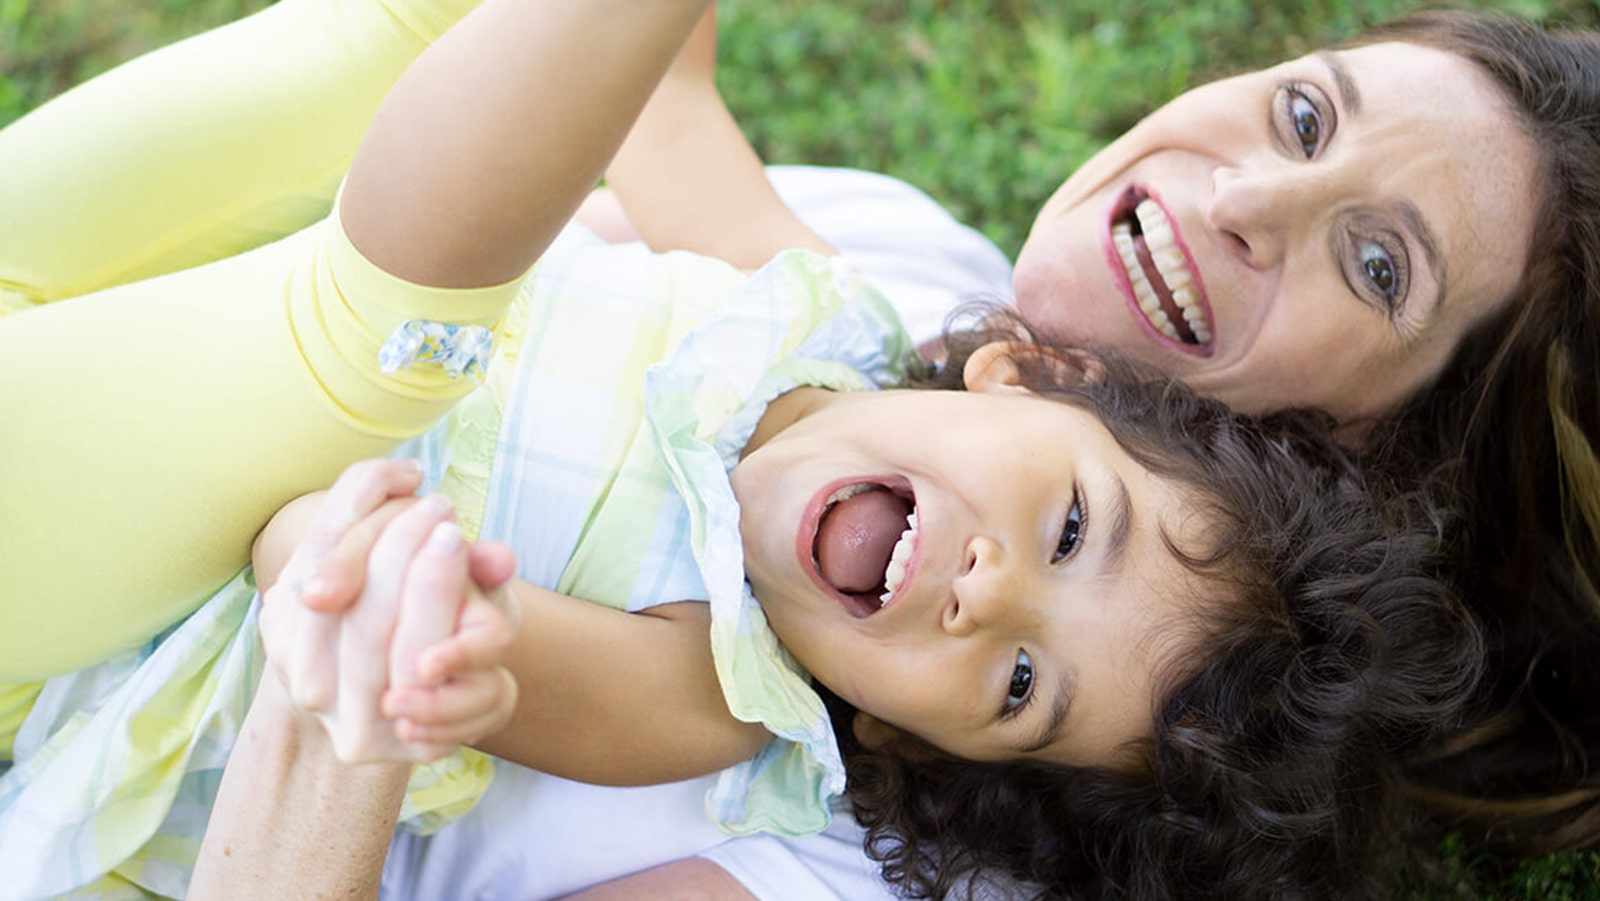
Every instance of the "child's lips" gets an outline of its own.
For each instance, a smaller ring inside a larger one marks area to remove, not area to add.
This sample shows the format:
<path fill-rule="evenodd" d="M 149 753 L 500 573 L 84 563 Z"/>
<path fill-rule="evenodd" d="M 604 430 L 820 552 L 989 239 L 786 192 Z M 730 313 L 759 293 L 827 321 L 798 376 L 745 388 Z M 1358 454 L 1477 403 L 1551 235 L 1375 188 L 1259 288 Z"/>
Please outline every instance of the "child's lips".
<path fill-rule="evenodd" d="M 903 588 L 915 546 L 913 522 L 914 500 L 908 482 L 901 477 L 844 479 L 824 486 L 808 505 L 798 536 L 796 552 L 813 582 L 853 616 L 862 619 L 878 612 L 895 597 L 887 583 Z"/>

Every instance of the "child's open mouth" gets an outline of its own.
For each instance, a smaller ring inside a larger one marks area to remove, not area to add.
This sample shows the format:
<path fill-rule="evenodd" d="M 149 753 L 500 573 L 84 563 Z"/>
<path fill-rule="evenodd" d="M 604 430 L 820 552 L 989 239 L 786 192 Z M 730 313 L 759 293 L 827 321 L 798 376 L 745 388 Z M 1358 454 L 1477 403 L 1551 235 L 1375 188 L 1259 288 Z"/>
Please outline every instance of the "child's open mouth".
<path fill-rule="evenodd" d="M 865 481 L 836 489 L 828 498 L 818 520 L 811 556 L 822 581 L 842 596 L 847 610 L 857 617 L 870 616 L 894 600 L 910 570 L 918 539 L 915 500 L 909 489 Z"/>

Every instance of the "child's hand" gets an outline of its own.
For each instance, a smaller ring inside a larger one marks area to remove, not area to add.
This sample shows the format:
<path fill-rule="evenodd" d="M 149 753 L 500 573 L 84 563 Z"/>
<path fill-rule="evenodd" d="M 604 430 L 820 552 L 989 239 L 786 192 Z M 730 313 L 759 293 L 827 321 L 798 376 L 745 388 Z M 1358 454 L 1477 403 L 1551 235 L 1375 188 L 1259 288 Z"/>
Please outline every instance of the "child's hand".
<path fill-rule="evenodd" d="M 504 587 L 485 593 L 461 571 L 432 568 L 425 552 L 414 562 L 407 581 L 407 594 L 416 593 L 423 607 L 429 596 L 444 597 L 464 589 L 468 598 L 452 634 L 426 646 L 408 661 L 405 648 L 429 629 L 416 632 L 416 637 L 397 635 L 391 654 L 391 674 L 408 669 L 409 680 L 396 676 L 382 700 L 382 713 L 397 720 L 396 731 L 399 738 L 420 748 L 431 747 L 444 754 L 455 744 L 467 743 L 499 730 L 510 720 L 517 698 L 517 685 L 503 663 L 517 631 L 521 611 Z M 409 596 L 405 611 L 414 609 Z M 409 624 L 402 614 L 401 630 Z"/>

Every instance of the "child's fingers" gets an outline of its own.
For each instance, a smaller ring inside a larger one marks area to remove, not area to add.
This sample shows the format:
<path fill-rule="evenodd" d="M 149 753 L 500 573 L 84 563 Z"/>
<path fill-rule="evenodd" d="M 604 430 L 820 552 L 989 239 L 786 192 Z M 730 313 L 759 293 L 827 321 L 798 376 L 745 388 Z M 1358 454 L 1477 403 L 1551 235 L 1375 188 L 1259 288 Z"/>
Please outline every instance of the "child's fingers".
<path fill-rule="evenodd" d="M 437 524 L 407 569 L 397 624 L 390 650 L 390 684 L 398 686 L 411 685 L 423 681 L 418 674 L 418 656 L 424 649 L 453 633 L 469 581 L 467 552 L 459 528 L 455 523 L 447 521 Z"/>
<path fill-rule="evenodd" d="M 440 682 L 466 672 L 501 665 L 516 636 L 518 615 L 514 600 L 507 599 L 512 606 L 506 606 L 477 593 L 468 599 L 455 632 L 423 650 L 417 659 L 417 673 L 423 682 Z"/>
<path fill-rule="evenodd" d="M 506 669 L 498 667 L 477 671 L 439 686 L 419 687 L 397 690 L 393 702 L 385 705 L 405 712 L 399 715 L 398 735 L 407 742 L 457 744 L 473 742 L 501 729 L 509 720 L 515 707 L 517 692 L 515 681 Z"/>
<path fill-rule="evenodd" d="M 506 545 L 498 541 L 482 540 L 471 545 L 469 552 L 470 561 L 469 568 L 472 581 L 486 591 L 500 587 L 515 575 L 517 562 L 513 551 Z"/>

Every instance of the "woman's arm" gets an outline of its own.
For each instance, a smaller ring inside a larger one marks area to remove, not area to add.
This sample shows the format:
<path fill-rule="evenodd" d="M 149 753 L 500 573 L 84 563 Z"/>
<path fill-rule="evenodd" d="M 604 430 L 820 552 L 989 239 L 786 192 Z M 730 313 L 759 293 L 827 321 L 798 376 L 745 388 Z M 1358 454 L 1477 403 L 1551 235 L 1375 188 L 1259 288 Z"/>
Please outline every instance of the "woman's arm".
<path fill-rule="evenodd" d="M 716 21 L 714 8 L 707 11 L 650 100 L 605 175 L 637 233 L 656 251 L 680 249 L 720 258 L 742 268 L 755 269 L 784 249 L 803 248 L 831 254 L 831 248 L 784 204 L 768 180 L 762 162 L 738 126 L 715 84 Z"/>
<path fill-rule="evenodd" d="M 376 898 L 384 861 L 411 769 L 410 763 L 345 764 L 337 758 L 327 735 L 315 718 L 295 708 L 275 675 L 266 673 L 225 771 L 187 897 L 201 901 L 240 901 L 288 898 Z"/>

